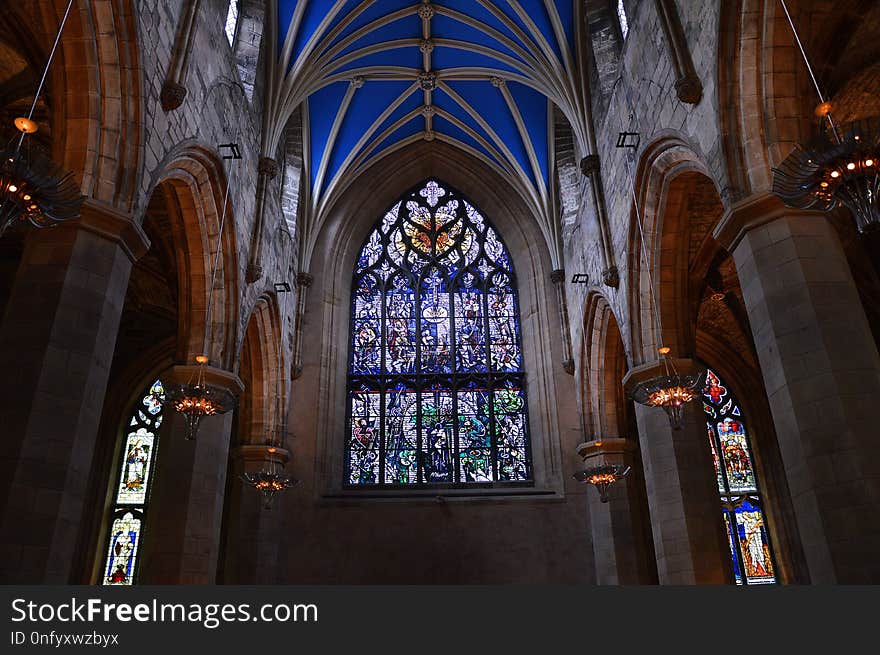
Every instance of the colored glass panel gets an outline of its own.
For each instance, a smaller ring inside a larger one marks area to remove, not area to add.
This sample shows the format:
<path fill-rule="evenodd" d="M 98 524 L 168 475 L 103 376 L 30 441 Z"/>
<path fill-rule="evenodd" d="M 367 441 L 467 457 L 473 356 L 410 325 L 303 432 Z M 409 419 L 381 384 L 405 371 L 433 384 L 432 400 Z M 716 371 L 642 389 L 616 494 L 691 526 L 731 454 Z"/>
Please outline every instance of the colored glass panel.
<path fill-rule="evenodd" d="M 107 565 L 105 570 L 104 585 L 122 585 L 129 586 L 135 583 L 135 566 L 140 545 L 142 521 L 131 512 L 127 512 L 113 521 L 110 532 L 110 541 L 107 556 Z"/>
<path fill-rule="evenodd" d="M 102 584 L 107 585 L 133 585 L 136 580 L 136 565 L 144 524 L 144 519 L 156 460 L 158 441 L 158 432 L 163 420 L 164 388 L 162 382 L 157 380 L 150 386 L 128 418 L 122 446 L 112 509 L 109 539 Z"/>
<path fill-rule="evenodd" d="M 714 371 L 708 370 L 703 391 L 703 404 L 711 453 L 722 504 L 725 527 L 729 539 L 736 584 L 763 584 L 776 582 L 772 550 L 769 540 L 764 514 L 760 507 L 760 490 L 754 466 L 747 428 L 739 405 L 733 394 Z"/>
<path fill-rule="evenodd" d="M 396 203 L 367 238 L 356 263 L 352 291 L 349 384 L 349 436 L 346 447 L 346 483 L 350 485 L 443 485 L 530 481 L 531 468 L 516 283 L 509 254 L 499 236 L 476 209 L 451 188 L 431 180 Z"/>
<path fill-rule="evenodd" d="M 776 582 L 763 511 L 748 500 L 744 500 L 733 510 L 736 521 L 736 536 L 738 540 L 748 584 L 764 584 Z"/>

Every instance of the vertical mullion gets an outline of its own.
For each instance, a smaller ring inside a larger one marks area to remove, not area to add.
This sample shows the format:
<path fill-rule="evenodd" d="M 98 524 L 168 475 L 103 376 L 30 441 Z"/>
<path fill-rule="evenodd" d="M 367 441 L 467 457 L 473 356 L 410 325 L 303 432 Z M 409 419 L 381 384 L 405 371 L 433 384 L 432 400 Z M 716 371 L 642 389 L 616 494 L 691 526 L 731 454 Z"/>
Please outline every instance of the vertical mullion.
<path fill-rule="evenodd" d="M 455 293 L 453 293 L 451 280 L 447 284 L 447 292 L 449 300 L 449 319 L 450 325 L 449 329 L 450 353 L 450 378 L 453 403 L 453 433 L 452 438 L 453 464 L 454 468 L 452 482 L 461 482 L 459 470 L 460 457 L 458 395 L 460 386 L 457 371 L 457 323 Z"/>
<path fill-rule="evenodd" d="M 483 283 L 482 296 L 484 333 L 486 364 L 486 377 L 489 394 L 489 402 L 490 443 L 491 453 L 492 477 L 493 482 L 499 481 L 498 466 L 498 452 L 495 413 L 495 395 L 497 383 L 497 377 L 493 371 L 490 335 L 491 337 L 489 307 L 489 279 Z M 485 254 L 481 243 L 481 251 Z"/>
<path fill-rule="evenodd" d="M 382 286 L 380 317 L 380 375 L 378 379 L 378 387 L 380 403 L 379 450 L 379 472 L 378 481 L 380 485 L 385 484 L 385 444 L 386 438 L 385 409 L 388 379 L 387 374 L 387 361 L 386 357 L 387 343 L 387 306 L 388 280 L 384 280 Z M 385 251 L 387 254 L 387 236 L 385 242 Z"/>

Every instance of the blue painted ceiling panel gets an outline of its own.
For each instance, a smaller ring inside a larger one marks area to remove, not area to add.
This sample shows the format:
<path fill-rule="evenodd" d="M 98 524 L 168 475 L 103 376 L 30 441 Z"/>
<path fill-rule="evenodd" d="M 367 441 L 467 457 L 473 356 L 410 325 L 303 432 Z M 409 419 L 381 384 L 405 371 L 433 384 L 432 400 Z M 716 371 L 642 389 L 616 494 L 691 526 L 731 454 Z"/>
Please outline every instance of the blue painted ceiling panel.
<path fill-rule="evenodd" d="M 485 82 L 457 81 L 448 83 L 451 89 L 466 100 L 473 108 L 486 118 L 492 128 L 507 147 L 513 154 L 523 171 L 534 181 L 526 148 L 521 138 L 515 121 L 500 90 Z"/>
<path fill-rule="evenodd" d="M 404 67 L 421 70 L 422 68 L 422 56 L 418 49 L 413 47 L 401 47 L 387 50 L 360 57 L 333 70 L 341 72 L 372 66 Z"/>
<path fill-rule="evenodd" d="M 518 54 L 499 41 L 482 31 L 457 20 L 438 14 L 432 19 L 432 37 L 438 39 L 453 39 L 477 44 L 491 48 L 502 54 L 522 61 Z"/>
<path fill-rule="evenodd" d="M 278 55 L 280 57 L 295 9 L 297 4 L 297 0 L 278 0 Z"/>
<path fill-rule="evenodd" d="M 316 178 L 324 150 L 339 108 L 346 92 L 351 84 L 347 82 L 339 82 L 328 86 L 314 93 L 309 99 L 310 139 L 312 154 L 311 169 L 312 181 Z"/>
<path fill-rule="evenodd" d="M 438 89 L 434 94 L 434 103 L 438 108 L 445 111 L 461 121 L 483 137 L 490 144 L 497 149 L 497 147 L 492 138 L 465 109 L 442 89 Z M 492 122 L 491 117 L 484 118 L 491 126 Z M 487 86 L 491 86 L 488 82 L 484 82 Z"/>
<path fill-rule="evenodd" d="M 509 38 L 523 45 L 522 41 L 502 21 L 495 18 L 490 11 L 474 0 L 439 0 L 438 5 L 445 6 L 472 17 L 502 33 Z"/>
<path fill-rule="evenodd" d="M 333 151 L 325 182 L 332 179 L 345 159 L 355 147 L 358 141 L 370 127 L 393 102 L 412 85 L 407 82 L 375 81 L 367 81 L 364 86 L 356 91 L 349 106 L 346 119 L 340 129 Z"/>
<path fill-rule="evenodd" d="M 510 82 L 508 87 L 522 116 L 524 122 L 528 129 L 531 141 L 541 168 L 543 179 L 548 180 L 548 145 L 549 137 L 548 114 L 549 109 L 547 98 L 539 92 L 522 84 Z"/>
<path fill-rule="evenodd" d="M 424 65 L 422 54 L 417 46 L 396 47 L 364 55 L 342 64 L 342 58 L 370 46 L 423 37 L 422 20 L 416 15 L 419 0 L 343 0 L 278 0 L 279 47 L 283 47 L 284 37 L 298 4 L 305 3 L 302 21 L 294 40 L 295 48 L 290 62 L 282 62 L 288 72 L 299 55 L 298 78 L 287 81 L 289 93 L 299 93 L 298 89 L 315 89 L 331 75 L 354 75 L 354 69 L 373 68 L 363 87 L 354 93 L 352 103 L 342 122 L 337 140 L 331 145 L 331 130 L 346 92 L 351 88 L 348 80 L 323 87 L 309 96 L 311 151 L 310 169 L 313 182 L 328 148 L 325 186 L 336 175 L 361 136 L 406 89 L 413 89 L 402 104 L 379 127 L 375 135 L 423 106 L 424 92 L 413 86 Z M 504 154 L 489 133 L 441 88 L 436 89 L 431 98 L 438 111 L 446 112 L 500 150 L 505 166 L 517 166 L 530 182 L 537 185 L 529 156 L 530 147 L 534 151 L 543 181 L 549 180 L 549 158 L 548 105 L 545 96 L 531 88 L 508 79 L 506 88 L 523 119 L 527 138 L 525 142 L 502 93 L 489 82 L 489 76 L 529 75 L 529 70 L 502 62 L 497 58 L 468 48 L 468 44 L 493 50 L 526 66 L 523 57 L 494 37 L 447 14 L 453 10 L 485 25 L 529 51 L 529 57 L 542 61 L 543 68 L 530 74 L 539 76 L 544 69 L 560 67 L 561 50 L 544 0 L 494 0 L 492 11 L 476 0 L 432 0 L 436 12 L 429 22 L 431 39 L 462 41 L 462 49 L 436 44 L 430 57 L 431 69 L 443 82 L 445 72 L 466 67 L 486 69 L 477 81 L 444 81 L 490 125 L 510 154 Z M 351 21 L 333 41 L 337 44 L 369 24 L 373 28 L 349 45 L 317 73 L 316 61 L 303 59 L 305 46 L 313 35 L 323 41 L 329 32 L 351 17 Z M 435 114 L 434 129 L 491 157 L 479 141 L 450 121 Z M 425 129 L 425 118 L 420 112 L 371 151 L 375 155 L 383 149 Z M 553 0 L 569 46 L 573 41 L 574 0 Z M 556 55 L 542 51 L 527 22 L 545 38 Z M 390 23 L 382 20 L 400 9 L 406 14 Z M 321 27 L 329 12 L 338 5 L 342 10 Z M 403 76 L 404 80 L 376 79 L 376 75 Z M 513 7 L 517 2 L 527 15 L 523 21 Z M 516 36 L 517 29 L 526 34 L 521 38 Z"/>
<path fill-rule="evenodd" d="M 482 154 L 491 161 L 499 163 L 480 143 L 467 133 L 454 124 L 442 117 L 436 116 L 433 120 L 435 131 L 451 137 L 474 149 Z"/>
<path fill-rule="evenodd" d="M 435 48 L 433 55 L 436 68 L 441 70 L 468 67 L 480 67 L 518 74 L 522 74 L 521 71 L 495 58 L 460 48 L 442 46 Z"/>
<path fill-rule="evenodd" d="M 379 127 L 375 132 L 374 137 L 378 137 L 380 135 L 393 124 L 411 112 L 423 106 L 423 93 L 420 89 L 416 88 L 407 98 Z"/>
<path fill-rule="evenodd" d="M 380 143 L 377 147 L 372 150 L 371 155 L 377 155 L 387 148 L 392 146 L 414 135 L 421 133 L 424 129 L 424 118 L 420 115 L 415 117 L 397 130 L 391 135 Z"/>
<path fill-rule="evenodd" d="M 420 39 L 422 35 L 422 20 L 416 15 L 408 15 L 393 22 L 378 28 L 367 33 L 345 48 L 340 54 L 343 55 L 362 48 L 384 42 L 405 39 Z"/>
<path fill-rule="evenodd" d="M 412 7 L 415 13 L 416 3 L 411 0 L 377 0 L 355 18 L 342 32 L 333 43 L 335 43 L 363 27 L 376 20 L 406 7 Z"/>

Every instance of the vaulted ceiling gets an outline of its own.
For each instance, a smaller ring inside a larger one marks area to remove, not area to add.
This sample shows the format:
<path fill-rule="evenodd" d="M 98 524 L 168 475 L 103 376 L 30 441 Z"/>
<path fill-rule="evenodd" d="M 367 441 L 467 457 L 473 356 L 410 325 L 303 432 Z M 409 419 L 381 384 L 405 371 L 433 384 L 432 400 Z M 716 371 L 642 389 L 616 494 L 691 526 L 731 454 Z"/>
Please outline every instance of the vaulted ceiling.
<path fill-rule="evenodd" d="M 586 96 L 578 33 L 580 3 L 571 0 L 284 0 L 275 0 L 277 64 L 271 76 L 265 149 L 270 153 L 280 140 L 288 118 L 299 104 L 304 106 L 305 172 L 309 179 L 307 205 L 316 220 L 359 174 L 380 158 L 420 140 L 447 142 L 473 155 L 502 174 L 533 209 L 553 250 L 558 239 L 552 164 L 552 104 L 556 104 L 568 118 L 579 146 L 584 149 L 588 129 L 584 122 Z"/>

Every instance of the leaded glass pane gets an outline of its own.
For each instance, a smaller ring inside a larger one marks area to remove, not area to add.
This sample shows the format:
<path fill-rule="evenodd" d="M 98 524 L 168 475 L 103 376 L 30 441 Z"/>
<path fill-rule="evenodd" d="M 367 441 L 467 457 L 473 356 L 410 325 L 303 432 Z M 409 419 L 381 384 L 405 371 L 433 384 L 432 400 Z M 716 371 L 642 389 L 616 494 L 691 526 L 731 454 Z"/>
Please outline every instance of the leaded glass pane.
<path fill-rule="evenodd" d="M 742 554 L 747 584 L 763 584 L 776 582 L 774 572 L 763 512 L 748 500 L 743 500 L 734 511 L 736 522 L 736 532 Z"/>
<path fill-rule="evenodd" d="M 135 570 L 140 543 L 142 522 L 133 512 L 127 512 L 113 521 L 110 532 L 110 540 L 107 557 L 107 565 L 105 570 L 104 585 L 130 585 L 134 584 Z"/>
<path fill-rule="evenodd" d="M 349 437 L 346 448 L 346 483 L 350 485 L 443 485 L 530 481 L 531 469 L 516 282 L 509 254 L 500 238 L 475 207 L 450 188 L 431 180 L 396 203 L 366 240 L 357 261 L 352 290 L 349 386 Z"/>
<path fill-rule="evenodd" d="M 751 453 L 751 447 L 745 421 L 738 403 L 731 392 L 714 371 L 708 370 L 703 391 L 703 404 L 712 459 L 723 506 L 725 526 L 730 543 L 734 572 L 737 584 L 758 584 L 775 582 L 773 559 L 763 512 L 760 508 L 760 491 Z"/>
<path fill-rule="evenodd" d="M 123 424 L 126 428 L 120 456 L 117 482 L 115 487 L 109 541 L 102 583 L 106 585 L 130 585 L 135 583 L 135 564 L 143 528 L 143 519 L 148 501 L 153 470 L 155 466 L 159 431 L 163 418 L 164 386 L 158 379 L 150 387 Z"/>

